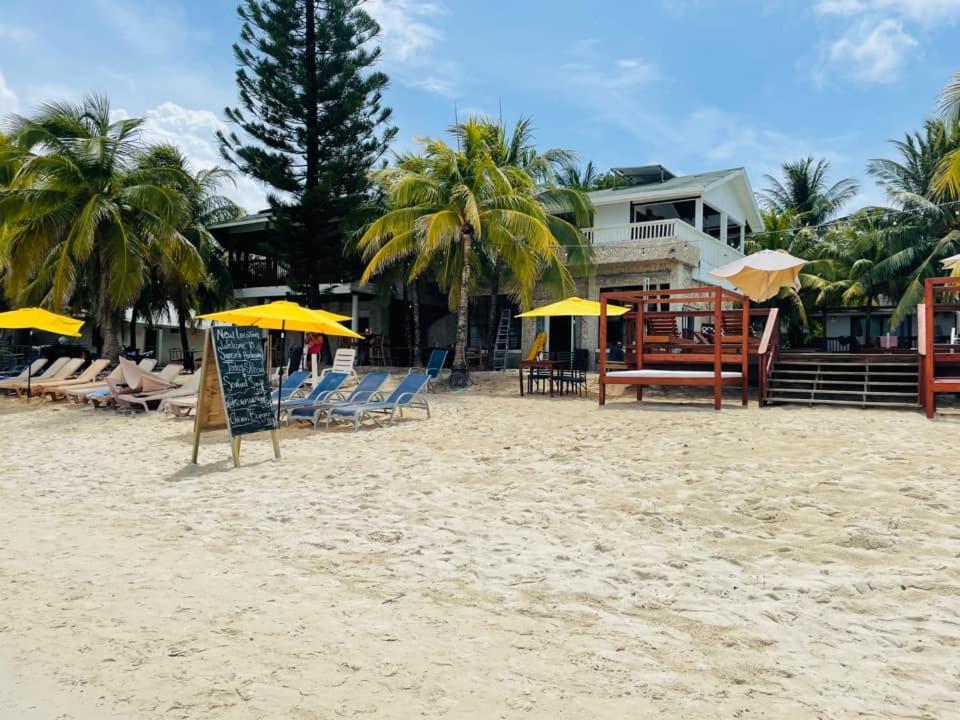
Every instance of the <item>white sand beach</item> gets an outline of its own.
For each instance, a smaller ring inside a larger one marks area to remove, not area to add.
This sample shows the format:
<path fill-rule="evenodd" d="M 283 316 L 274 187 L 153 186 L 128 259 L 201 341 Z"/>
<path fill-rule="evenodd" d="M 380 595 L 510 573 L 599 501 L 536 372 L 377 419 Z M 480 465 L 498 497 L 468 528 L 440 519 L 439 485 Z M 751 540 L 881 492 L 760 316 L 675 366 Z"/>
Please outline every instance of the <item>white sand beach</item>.
<path fill-rule="evenodd" d="M 693 718 L 944 718 L 960 716 L 960 493 L 956 418 L 928 421 L 918 412 L 739 407 L 732 396 L 720 414 L 703 404 L 613 402 L 601 410 L 594 399 L 518 397 L 512 375 L 482 381 L 468 392 L 431 395 L 433 419 L 409 418 L 394 428 L 359 432 L 284 429 L 281 461 L 274 461 L 268 436 L 244 440 L 241 469 L 233 469 L 225 433 L 205 435 L 198 467 L 189 464 L 192 422 L 0 399 L 0 718 L 123 718 Z"/>

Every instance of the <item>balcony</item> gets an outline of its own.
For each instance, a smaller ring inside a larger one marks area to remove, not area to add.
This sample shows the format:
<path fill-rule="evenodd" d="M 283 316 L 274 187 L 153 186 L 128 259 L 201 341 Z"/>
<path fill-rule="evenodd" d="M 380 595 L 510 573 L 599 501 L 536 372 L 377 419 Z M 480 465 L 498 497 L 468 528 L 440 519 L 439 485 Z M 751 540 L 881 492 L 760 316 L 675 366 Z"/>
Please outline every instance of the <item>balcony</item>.
<path fill-rule="evenodd" d="M 285 286 L 287 281 L 288 269 L 286 265 L 274 258 L 253 258 L 245 260 L 239 259 L 231 261 L 230 267 L 234 288 L 239 289 L 248 288 Z"/>
<path fill-rule="evenodd" d="M 744 256 L 740 251 L 678 219 L 634 223 L 582 229 L 584 233 L 594 246 L 597 262 L 603 264 L 644 260 L 677 260 L 700 270 L 693 275 L 699 280 L 718 284 L 717 280 L 707 275 L 712 270 Z"/>

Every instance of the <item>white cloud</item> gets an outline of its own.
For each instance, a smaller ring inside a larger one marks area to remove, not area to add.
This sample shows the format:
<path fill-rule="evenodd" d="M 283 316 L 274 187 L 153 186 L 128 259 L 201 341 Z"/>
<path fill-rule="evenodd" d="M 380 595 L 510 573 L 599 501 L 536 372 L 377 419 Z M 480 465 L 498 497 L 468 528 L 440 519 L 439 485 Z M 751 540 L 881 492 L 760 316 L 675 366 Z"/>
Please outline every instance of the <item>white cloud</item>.
<path fill-rule="evenodd" d="M 820 0 L 815 7 L 816 12 L 825 15 L 850 16 L 867 13 L 885 16 L 895 16 L 914 22 L 924 24 L 945 21 L 955 21 L 960 19 L 960 0 Z"/>
<path fill-rule="evenodd" d="M 145 112 L 144 140 L 154 143 L 168 143 L 178 146 L 189 159 L 195 170 L 211 168 L 216 165 L 225 165 L 219 151 L 215 134 L 219 130 L 228 130 L 228 126 L 212 111 L 187 109 L 173 102 L 166 102 Z M 228 183 L 221 188 L 221 192 L 231 198 L 250 213 L 267 208 L 266 188 L 247 176 L 236 173 L 236 187 Z"/>
<path fill-rule="evenodd" d="M 20 108 L 20 104 L 18 96 L 8 85 L 2 71 L 0 71 L 0 119 L 9 114 L 19 112 Z"/>
<path fill-rule="evenodd" d="M 833 63 L 849 67 L 852 74 L 857 78 L 869 83 L 889 83 L 895 81 L 909 51 L 918 44 L 917 40 L 905 30 L 902 23 L 897 20 L 888 19 L 877 22 L 865 20 L 856 23 L 847 30 L 844 35 L 832 44 L 829 51 L 829 58 Z"/>
<path fill-rule="evenodd" d="M 443 55 L 442 48 L 446 36 L 436 21 L 448 12 L 445 6 L 439 3 L 420 0 L 368 0 L 365 8 L 381 27 L 381 33 L 376 41 L 381 47 L 384 66 L 391 78 L 411 87 L 419 88 L 432 93 L 451 97 L 456 96 L 460 73 L 458 64 Z"/>
<path fill-rule="evenodd" d="M 952 25 L 960 21 L 960 0 L 819 0 L 813 8 L 818 15 L 843 23 L 838 36 L 820 46 L 820 60 L 813 69 L 813 79 L 820 85 L 831 75 L 827 68 L 834 68 L 840 73 L 869 84 L 895 82 L 913 50 L 921 45 L 918 34 L 945 25 Z"/>
<path fill-rule="evenodd" d="M 4 23 L 0 23 L 0 40 L 23 43 L 33 40 L 35 38 L 35 34 L 31 29 L 20 26 L 17 26 Z"/>
<path fill-rule="evenodd" d="M 619 90 L 646 85 L 661 79 L 661 75 L 655 65 L 641 58 L 633 57 L 616 59 L 613 63 L 575 62 L 566 64 L 561 67 L 566 81 L 590 88 L 603 88 L 611 90 Z"/>

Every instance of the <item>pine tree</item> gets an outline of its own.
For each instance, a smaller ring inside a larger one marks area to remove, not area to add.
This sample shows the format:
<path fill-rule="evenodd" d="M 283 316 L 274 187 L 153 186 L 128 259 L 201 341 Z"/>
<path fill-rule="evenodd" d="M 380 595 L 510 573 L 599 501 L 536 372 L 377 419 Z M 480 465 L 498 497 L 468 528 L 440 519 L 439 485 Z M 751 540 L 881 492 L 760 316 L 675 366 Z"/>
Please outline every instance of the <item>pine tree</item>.
<path fill-rule="evenodd" d="M 243 172 L 271 187 L 269 200 L 275 223 L 270 250 L 289 263 L 291 284 L 305 292 L 311 305 L 318 301 L 320 283 L 340 281 L 353 276 L 343 253 L 344 229 L 363 202 L 369 189 L 368 173 L 382 158 L 397 130 L 390 125 L 391 110 L 382 104 L 382 93 L 388 82 L 387 75 L 372 69 L 380 57 L 380 49 L 373 44 L 381 28 L 361 6 L 364 0 L 244 0 L 237 10 L 242 21 L 240 41 L 233 46 L 238 66 L 236 77 L 241 107 L 226 109 L 226 117 L 243 131 L 243 139 L 235 132 L 219 134 L 222 156 Z"/>

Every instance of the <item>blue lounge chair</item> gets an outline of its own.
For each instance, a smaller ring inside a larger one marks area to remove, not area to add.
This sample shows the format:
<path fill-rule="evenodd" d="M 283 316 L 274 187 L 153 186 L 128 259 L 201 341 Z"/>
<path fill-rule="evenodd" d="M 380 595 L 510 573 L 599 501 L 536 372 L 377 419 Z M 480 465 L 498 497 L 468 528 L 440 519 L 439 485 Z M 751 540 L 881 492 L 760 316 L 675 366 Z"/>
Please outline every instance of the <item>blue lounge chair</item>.
<path fill-rule="evenodd" d="M 413 408 L 425 410 L 429 419 L 430 413 L 428 402 L 419 396 L 426 388 L 430 378 L 425 374 L 408 374 L 388 398 L 383 398 L 381 394 L 374 395 L 370 402 L 340 406 L 331 409 L 326 418 L 326 425 L 331 421 L 346 422 L 353 421 L 354 431 L 358 430 L 363 419 L 368 416 L 379 426 L 382 424 L 378 418 L 381 414 L 387 416 L 387 426 L 391 425 L 397 412 L 402 417 L 404 408 Z"/>
<path fill-rule="evenodd" d="M 301 370 L 293 373 L 284 379 L 280 388 L 271 393 L 271 401 L 275 403 L 279 400 L 287 400 L 297 391 L 302 387 L 311 374 L 307 371 Z"/>
<path fill-rule="evenodd" d="M 431 389 L 433 381 L 438 380 L 447 358 L 448 351 L 441 349 L 434 349 L 431 353 L 427 366 L 423 369 L 419 368 L 412 368 L 408 371 L 408 375 L 424 374 L 428 377 L 427 386 L 427 390 Z"/>
<path fill-rule="evenodd" d="M 288 421 L 292 419 L 300 422 L 311 422 L 316 430 L 318 428 L 320 419 L 336 407 L 351 405 L 368 402 L 371 398 L 382 386 L 388 378 L 388 372 L 374 372 L 363 376 L 358 385 L 346 396 L 339 392 L 332 394 L 322 401 L 315 403 L 308 407 L 298 407 L 290 412 L 287 416 Z"/>
<path fill-rule="evenodd" d="M 308 395 L 302 398 L 290 398 L 280 401 L 280 408 L 281 418 L 292 410 L 298 408 L 312 406 L 325 400 L 339 388 L 349 377 L 349 373 L 343 372 L 329 372 L 321 378 L 317 384 Z"/>

